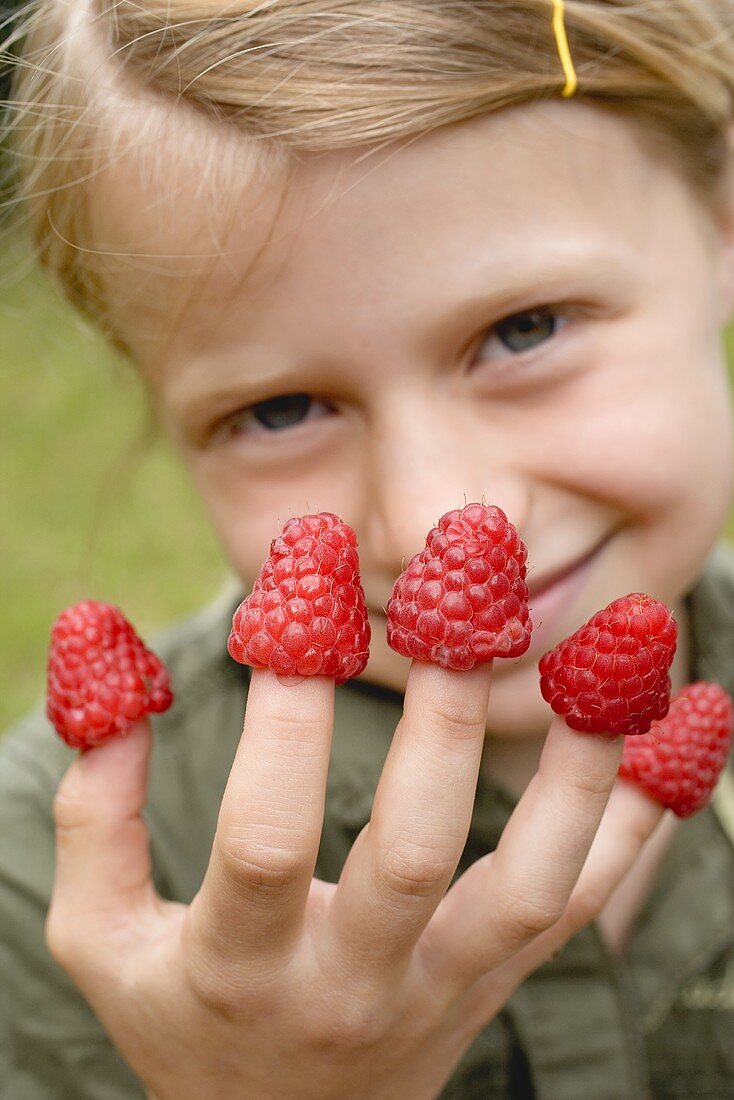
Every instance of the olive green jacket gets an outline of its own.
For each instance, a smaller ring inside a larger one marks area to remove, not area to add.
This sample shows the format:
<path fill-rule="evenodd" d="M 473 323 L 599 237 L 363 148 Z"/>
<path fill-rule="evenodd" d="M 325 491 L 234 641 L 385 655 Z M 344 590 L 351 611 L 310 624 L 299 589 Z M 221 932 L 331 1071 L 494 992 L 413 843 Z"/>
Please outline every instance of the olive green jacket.
<path fill-rule="evenodd" d="M 622 960 L 611 953 L 594 925 L 577 934 L 555 958 L 532 974 L 466 1053 L 442 1094 L 442 1098 L 496 1100 L 729 1100 L 734 1099 L 734 775 L 728 771 L 720 782 L 713 805 L 682 824 Z M 131 1100 L 145 1095 L 78 992 L 44 950 L 43 924 L 51 887 L 54 852 L 51 807 L 53 792 L 72 755 L 38 714 L 22 722 L 0 745 L 0 1097 L 4 1100 Z M 171 669 L 177 701 L 168 713 L 158 717 L 148 809 L 156 885 L 164 896 L 187 903 L 197 890 L 207 863 L 220 800 L 240 734 L 248 673 L 227 656 L 226 641 L 237 596 L 232 590 L 195 618 L 173 629 L 155 645 Z M 354 681 L 337 689 L 335 735 L 317 876 L 335 882 L 355 837 L 369 818 L 374 791 L 401 707 L 401 696 Z M 719 548 L 689 598 L 694 640 L 691 677 L 718 680 L 734 695 L 734 556 Z M 494 847 L 514 803 L 507 793 L 481 779 L 471 831 L 459 871 Z"/>

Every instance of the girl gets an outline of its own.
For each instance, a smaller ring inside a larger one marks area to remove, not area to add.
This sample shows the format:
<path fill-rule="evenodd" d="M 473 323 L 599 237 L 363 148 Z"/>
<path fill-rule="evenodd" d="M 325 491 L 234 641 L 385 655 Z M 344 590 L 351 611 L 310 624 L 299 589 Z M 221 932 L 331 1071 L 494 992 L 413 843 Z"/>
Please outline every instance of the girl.
<path fill-rule="evenodd" d="M 643 590 L 673 606 L 681 633 L 672 686 L 705 676 L 734 690 L 734 563 L 716 546 L 731 498 L 731 432 L 721 334 L 734 302 L 734 195 L 729 137 L 734 87 L 734 1 L 710 0 L 502 0 L 266 0 L 253 2 L 44 0 L 27 25 L 13 118 L 21 193 L 42 261 L 70 298 L 131 355 L 194 478 L 240 585 L 157 646 L 172 670 L 177 703 L 156 725 L 154 756 L 148 724 L 74 761 L 36 715 L 4 741 L 0 761 L 1 1094 L 8 1100 L 386 1098 L 471 1097 L 622 1100 L 732 1096 L 734 1092 L 734 805 L 723 782 L 714 805 L 680 827 L 633 787 L 614 782 L 621 744 L 575 734 L 551 716 L 538 691 L 538 656 L 617 596 Z M 533 644 L 522 659 L 459 673 L 407 662 L 386 647 L 383 609 L 396 576 L 442 511 L 482 497 L 504 509 L 529 546 Z M 321 677 L 296 683 L 240 669 L 225 654 L 231 614 L 286 516 L 322 508 L 355 526 L 374 639 L 362 679 L 338 689 Z"/>

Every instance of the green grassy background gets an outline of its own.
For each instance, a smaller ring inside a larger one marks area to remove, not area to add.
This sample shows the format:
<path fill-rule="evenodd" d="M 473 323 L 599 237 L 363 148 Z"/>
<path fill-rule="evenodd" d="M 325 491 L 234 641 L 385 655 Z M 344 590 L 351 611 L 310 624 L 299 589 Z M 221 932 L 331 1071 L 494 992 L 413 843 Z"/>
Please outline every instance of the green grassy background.
<path fill-rule="evenodd" d="M 0 265 L 0 619 L 0 731 L 37 701 L 43 689 L 48 631 L 53 618 L 66 605 L 88 596 L 120 604 L 143 636 L 201 604 L 221 587 L 227 572 L 196 499 L 174 454 L 151 430 L 143 393 L 133 372 L 51 290 L 43 276 L 32 270 L 10 282 L 7 253 Z"/>
<path fill-rule="evenodd" d="M 201 604 L 221 586 L 227 571 L 178 460 L 149 427 L 144 398 L 133 372 L 60 300 L 11 239 L 4 238 L 0 290 L 0 608 L 0 731 L 39 699 L 43 688 L 45 656 L 49 625 L 62 607 L 88 595 L 120 604 L 144 636 Z"/>

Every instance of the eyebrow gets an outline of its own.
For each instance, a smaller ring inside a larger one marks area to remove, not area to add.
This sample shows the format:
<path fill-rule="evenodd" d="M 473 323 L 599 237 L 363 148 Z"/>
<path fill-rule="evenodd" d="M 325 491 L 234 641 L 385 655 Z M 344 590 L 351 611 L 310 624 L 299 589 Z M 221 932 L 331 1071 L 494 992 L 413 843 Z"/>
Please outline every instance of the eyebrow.
<path fill-rule="evenodd" d="M 513 309 L 518 301 L 547 293 L 558 293 L 560 286 L 573 287 L 575 293 L 580 293 L 583 286 L 593 286 L 597 294 L 615 275 L 626 283 L 639 260 L 639 254 L 616 244 L 613 248 L 584 244 L 579 247 L 566 245 L 566 249 L 533 264 L 518 256 L 515 249 L 512 256 L 493 259 L 483 276 L 483 283 L 491 288 L 493 282 L 497 285 L 495 290 L 489 289 L 478 295 L 462 298 L 458 305 L 458 311 L 480 303 L 497 310 Z"/>

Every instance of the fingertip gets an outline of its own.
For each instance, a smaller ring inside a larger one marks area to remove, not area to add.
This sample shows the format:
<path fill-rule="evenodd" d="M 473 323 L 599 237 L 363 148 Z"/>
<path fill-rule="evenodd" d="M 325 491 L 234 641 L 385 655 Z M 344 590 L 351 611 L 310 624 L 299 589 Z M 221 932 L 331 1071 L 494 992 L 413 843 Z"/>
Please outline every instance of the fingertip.
<path fill-rule="evenodd" d="M 403 717 L 410 723 L 417 722 L 416 729 L 446 734 L 450 732 L 473 735 L 486 729 L 491 687 L 491 662 L 480 664 L 469 670 L 459 670 L 446 668 L 436 663 L 413 660 L 406 685 L 403 709 Z"/>
<path fill-rule="evenodd" d="M 150 723 L 145 719 L 136 722 L 123 734 L 79 753 L 61 780 L 53 804 L 56 847 L 56 865 L 52 906 L 55 913 L 55 930 L 52 935 L 57 943 L 82 937 L 84 921 L 91 916 L 96 923 L 104 914 L 114 914 L 116 920 L 139 904 L 149 905 L 152 897 L 147 827 L 141 815 L 147 798 L 148 768 L 152 739 Z"/>
<path fill-rule="evenodd" d="M 250 692 L 254 689 L 258 691 L 278 691 L 282 688 L 287 690 L 302 686 L 315 694 L 327 693 L 335 688 L 335 681 L 333 677 L 317 675 L 285 674 L 278 673 L 268 668 L 252 668 L 250 682 Z"/>
<path fill-rule="evenodd" d="M 279 684 L 284 687 L 293 687 L 302 683 L 307 678 L 303 675 L 297 675 L 299 674 L 289 675 L 275 674 Z"/>
<path fill-rule="evenodd" d="M 408 678 L 408 685 L 419 683 L 432 683 L 438 685 L 450 685 L 461 690 L 470 691 L 484 687 L 491 678 L 493 666 L 493 660 L 477 664 L 469 669 L 455 669 L 441 665 L 436 662 L 419 660 L 414 658 L 411 662 Z"/>
<path fill-rule="evenodd" d="M 625 739 L 624 735 L 614 735 L 598 733 L 592 733 L 591 735 L 577 734 L 577 736 L 585 737 L 590 737 L 599 748 L 599 752 L 607 755 L 620 762 L 623 751 Z"/>
<path fill-rule="evenodd" d="M 635 813 L 643 814 L 650 819 L 675 816 L 672 812 L 645 790 L 634 780 L 625 776 L 618 775 L 615 779 L 613 794 L 616 803 L 625 808 L 625 812 L 629 814 Z"/>
<path fill-rule="evenodd" d="M 84 804 L 96 813 L 115 815 L 122 806 L 137 812 L 146 800 L 148 773 L 153 741 L 152 729 L 147 718 L 134 723 L 125 733 L 79 753 L 61 780 L 57 794 L 57 802 L 63 805 L 69 803 Z"/>
<path fill-rule="evenodd" d="M 127 729 L 104 741 L 98 745 L 92 746 L 79 751 L 76 763 L 88 774 L 93 774 L 100 770 L 116 766 L 149 753 L 152 745 L 152 729 L 148 717 L 135 722 Z"/>
<path fill-rule="evenodd" d="M 568 743 L 574 745 L 586 745 L 609 746 L 611 750 L 621 753 L 625 738 L 622 734 L 577 730 L 570 726 L 562 715 L 554 714 L 549 728 L 549 732 L 554 730 L 559 731 L 559 735 L 567 739 Z"/>
<path fill-rule="evenodd" d="M 543 770 L 551 770 L 559 775 L 596 776 L 606 784 L 616 776 L 622 757 L 624 741 L 624 736 L 609 737 L 602 735 L 576 731 L 568 726 L 562 717 L 556 715 L 551 722 L 541 758 Z"/>
<path fill-rule="evenodd" d="M 335 682 L 333 678 L 322 676 L 284 676 L 267 669 L 255 669 L 252 674 L 246 702 L 244 725 L 245 730 L 273 721 L 305 724 L 329 722 L 333 712 L 335 693 Z"/>

